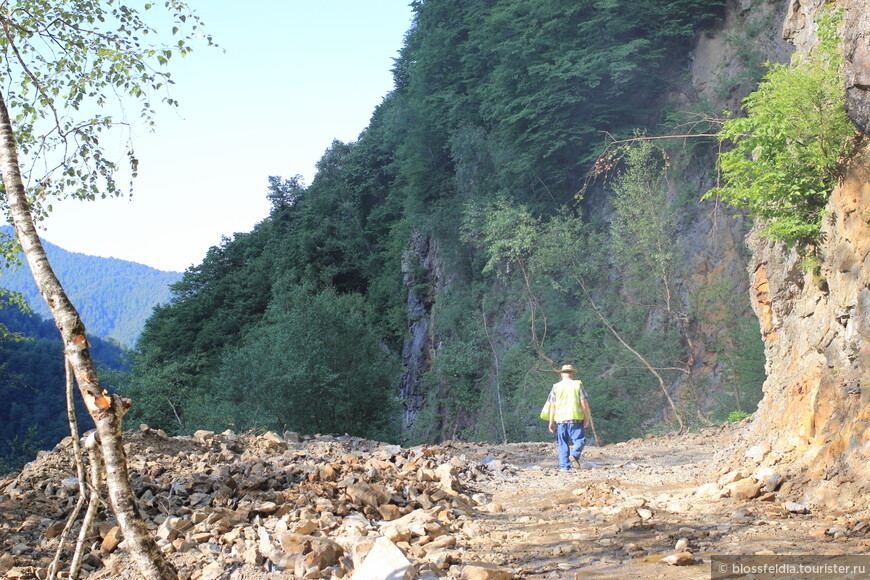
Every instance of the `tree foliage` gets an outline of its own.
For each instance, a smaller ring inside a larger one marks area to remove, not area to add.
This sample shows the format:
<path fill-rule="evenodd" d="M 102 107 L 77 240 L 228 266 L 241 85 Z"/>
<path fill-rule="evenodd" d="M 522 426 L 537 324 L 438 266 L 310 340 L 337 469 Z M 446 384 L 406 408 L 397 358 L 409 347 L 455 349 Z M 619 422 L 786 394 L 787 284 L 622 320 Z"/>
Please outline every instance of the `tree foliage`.
<path fill-rule="evenodd" d="M 746 116 L 733 118 L 724 123 L 719 139 L 735 144 L 719 156 L 719 162 L 726 185 L 709 191 L 705 197 L 718 196 L 730 204 L 746 209 L 750 216 L 764 220 L 764 236 L 790 244 L 813 244 L 819 239 L 824 207 L 831 191 L 838 179 L 840 167 L 854 146 L 854 127 L 846 115 L 842 73 L 843 57 L 837 33 L 839 15 L 828 15 L 819 25 L 819 42 L 811 54 L 795 54 L 791 63 L 771 65 L 759 88 L 745 99 Z"/>
<path fill-rule="evenodd" d="M 395 422 L 396 406 L 390 389 L 396 382 L 398 366 L 396 358 L 383 349 L 377 336 L 366 320 L 364 300 L 358 294 L 339 294 L 330 289 L 313 294 L 301 286 L 290 289 L 271 305 L 267 317 L 246 335 L 239 348 L 228 351 L 222 359 L 215 386 L 219 399 L 232 403 L 231 420 L 240 430 L 254 427 L 310 433 L 351 433 L 372 438 L 396 439 Z"/>
<path fill-rule="evenodd" d="M 377 342 L 392 362 L 401 356 L 409 327 L 425 316 L 430 331 L 421 356 L 427 362 L 420 379 L 425 402 L 406 441 L 419 442 L 448 438 L 513 440 L 545 437 L 536 417 L 553 377 L 540 369 L 558 361 L 582 366 L 597 417 L 611 440 L 637 435 L 662 417 L 662 389 L 651 374 L 604 326 L 576 279 L 587 281 L 591 297 L 619 333 L 661 371 L 668 388 L 681 384 L 687 349 L 681 318 L 688 300 L 678 282 L 673 192 L 663 180 L 669 169 L 655 149 L 638 148 L 619 181 L 614 226 L 584 218 L 572 202 L 606 134 L 628 136 L 661 120 L 660 100 L 682 68 L 697 30 L 716 19 L 724 3 L 719 0 L 587 0 L 566 4 L 546 0 L 430 0 L 414 3 L 415 19 L 394 69 L 395 87 L 376 110 L 368 127 L 355 143 L 333 142 L 319 161 L 313 183 L 269 177 L 271 214 L 251 232 L 225 240 L 175 286 L 173 301 L 157 310 L 143 333 L 131 388 L 154 393 L 150 423 L 163 414 L 168 427 L 182 432 L 203 424 L 302 429 L 367 429 L 367 425 L 333 422 L 327 427 L 297 401 L 336 394 L 333 385 L 316 377 L 339 373 L 326 362 L 298 354 L 305 339 L 316 353 L 337 349 L 327 338 L 306 335 L 303 327 L 322 328 L 327 314 L 346 307 L 348 332 L 364 344 Z M 361 375 L 381 377 L 367 386 L 372 399 L 396 392 L 396 383 L 374 373 L 383 360 L 372 356 L 355 367 Z M 247 405 L 237 384 L 258 393 L 255 404 Z M 180 403 L 179 422 L 163 402 L 169 397 Z M 408 313 L 408 291 L 426 313 Z"/>
<path fill-rule="evenodd" d="M 139 9 L 128 3 L 95 0 L 12 0 L 0 3 L 0 70 L 6 82 L 2 90 L 12 117 L 23 175 L 30 195 L 31 207 L 37 217 L 50 209 L 50 198 L 71 196 L 86 199 L 120 195 L 126 190 L 118 181 L 118 172 L 125 166 L 131 179 L 137 175 L 138 164 L 131 141 L 127 138 L 121 160 L 107 148 L 109 130 L 130 126 L 124 112 L 132 101 L 138 103 L 139 122 L 153 128 L 157 103 L 177 104 L 167 90 L 173 79 L 165 68 L 173 56 L 184 56 L 192 50 L 192 40 L 202 38 L 211 45 L 211 38 L 203 33 L 200 20 L 182 0 L 164 0 L 164 10 L 154 9 L 155 3 L 146 3 Z M 174 40 L 164 43 L 155 23 L 167 15 Z M 124 107 L 119 106 L 118 97 L 129 100 Z"/>
<path fill-rule="evenodd" d="M 526 207 L 503 202 L 487 208 L 483 224 L 479 214 L 472 215 L 473 230 L 483 233 L 477 240 L 490 258 L 487 266 L 505 280 L 512 280 L 523 289 L 529 346 L 536 352 L 538 366 L 558 368 L 554 361 L 572 361 L 581 371 L 592 401 L 593 413 L 610 437 L 635 436 L 642 426 L 662 419 L 661 410 L 672 382 L 681 376 L 679 359 L 686 354 L 679 327 L 657 323 L 656 311 L 661 309 L 632 300 L 649 288 L 633 287 L 631 277 L 623 277 L 608 259 L 612 244 L 603 228 L 586 222 L 573 212 L 567 211 L 548 219 L 534 218 Z M 643 238 L 631 238 L 633 254 L 639 256 L 648 251 Z M 624 249 L 628 251 L 629 240 L 624 240 Z M 660 373 L 654 369 L 671 368 Z"/>
<path fill-rule="evenodd" d="M 300 179 L 269 178 L 268 196 L 273 202 L 272 214 L 249 233 L 239 234 L 210 249 L 202 263 L 189 269 L 172 289 L 173 301 L 157 308 L 142 333 L 129 390 L 147 403 L 131 413 L 131 420 L 162 426 L 170 432 L 187 432 L 201 425 L 285 428 L 306 432 L 331 431 L 395 437 L 396 412 L 390 399 L 397 377 L 388 360 L 400 351 L 404 328 L 400 259 L 405 230 L 401 229 L 401 211 L 388 196 L 391 175 L 376 116 L 369 128 L 356 144 L 334 142 L 321 158 L 314 182 L 306 188 Z M 357 341 L 365 357 L 354 361 L 353 375 L 369 382 L 363 386 L 343 374 L 339 375 L 374 406 L 356 418 L 348 416 L 348 400 L 362 409 L 366 406 L 350 392 L 335 408 L 310 417 L 310 405 L 301 405 L 303 396 L 334 396 L 332 379 L 321 379 L 319 372 L 334 373 L 329 365 L 338 365 L 349 341 Z M 306 341 L 313 354 L 317 342 L 300 328 L 304 321 L 316 326 L 325 336 L 317 351 L 326 358 L 322 361 L 303 359 Z M 276 345 L 297 348 L 294 371 L 283 366 L 284 378 L 277 377 L 274 357 L 287 357 Z M 254 391 L 231 389 L 232 377 L 250 376 L 260 372 L 263 384 L 239 380 Z M 246 408 L 267 400 L 271 408 L 262 414 Z M 336 331 L 324 327 L 326 317 L 336 325 Z M 378 352 L 365 349 L 379 343 Z M 347 308 L 342 321 L 338 311 Z"/>
<path fill-rule="evenodd" d="M 397 93 L 407 104 L 409 127 L 405 145 L 417 195 L 437 189 L 432 179 L 452 169 L 451 142 L 480 128 L 477 151 L 486 153 L 488 162 L 477 165 L 483 170 L 478 179 L 466 180 L 459 186 L 499 190 L 532 204 L 564 204 L 578 189 L 586 170 L 603 140 L 602 131 L 621 135 L 655 121 L 657 99 L 664 91 L 663 77 L 675 54 L 692 40 L 696 28 L 713 20 L 724 3 L 714 0 L 656 0 L 628 3 L 615 0 L 562 3 L 546 0 L 531 2 L 520 0 L 441 1 L 415 3 L 415 22 L 397 64 Z"/>
<path fill-rule="evenodd" d="M 0 338 L 0 392 L 5 404 L 0 410 L 0 470 L 16 468 L 33 459 L 38 450 L 52 448 L 69 433 L 65 409 L 65 399 L 59 395 L 64 389 L 63 345 L 53 323 L 44 320 L 37 314 L 23 312 L 19 306 L 5 301 L 0 312 L 0 323 L 16 335 Z M 108 376 L 111 372 L 126 370 L 123 353 L 120 347 L 93 336 L 91 348 L 98 363 L 101 377 Z M 83 406 L 77 405 L 80 424 L 86 428 L 94 426 Z"/>
<path fill-rule="evenodd" d="M 614 254 L 622 267 L 625 274 L 632 277 L 634 285 L 639 291 L 635 297 L 639 300 L 647 300 L 652 304 L 656 303 L 670 310 L 676 266 L 676 251 L 674 242 L 676 231 L 676 216 L 669 203 L 666 176 L 667 155 L 649 141 L 641 140 L 630 147 L 624 159 L 624 168 L 613 182 L 613 203 L 616 214 L 611 227 Z"/>

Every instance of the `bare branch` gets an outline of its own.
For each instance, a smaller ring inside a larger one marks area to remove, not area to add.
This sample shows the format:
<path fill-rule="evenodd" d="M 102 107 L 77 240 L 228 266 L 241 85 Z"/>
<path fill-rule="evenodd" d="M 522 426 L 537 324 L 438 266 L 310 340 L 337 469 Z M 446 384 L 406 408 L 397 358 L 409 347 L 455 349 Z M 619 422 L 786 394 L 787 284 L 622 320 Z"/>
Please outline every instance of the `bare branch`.
<path fill-rule="evenodd" d="M 685 424 L 681 415 L 669 393 L 662 377 L 652 365 L 637 351 L 628 344 L 610 323 L 598 307 L 588 290 L 583 279 L 576 272 L 572 272 L 572 276 L 577 281 L 596 314 L 602 322 L 620 343 L 636 357 L 655 377 L 658 381 L 662 391 L 679 424 L 679 432 L 685 431 Z M 572 261 L 576 269 L 578 265 L 572 257 Z"/>

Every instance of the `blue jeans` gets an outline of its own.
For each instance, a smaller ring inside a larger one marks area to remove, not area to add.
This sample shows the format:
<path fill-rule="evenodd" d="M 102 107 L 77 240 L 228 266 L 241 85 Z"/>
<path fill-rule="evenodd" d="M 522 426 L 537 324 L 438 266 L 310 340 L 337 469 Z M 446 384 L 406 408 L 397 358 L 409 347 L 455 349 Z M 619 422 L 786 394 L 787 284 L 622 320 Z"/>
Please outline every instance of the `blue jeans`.
<path fill-rule="evenodd" d="M 583 422 L 565 422 L 556 424 L 556 437 L 558 445 L 559 467 L 563 470 L 569 470 L 571 466 L 569 458 L 569 453 L 578 460 L 585 445 L 585 430 L 583 426 Z"/>

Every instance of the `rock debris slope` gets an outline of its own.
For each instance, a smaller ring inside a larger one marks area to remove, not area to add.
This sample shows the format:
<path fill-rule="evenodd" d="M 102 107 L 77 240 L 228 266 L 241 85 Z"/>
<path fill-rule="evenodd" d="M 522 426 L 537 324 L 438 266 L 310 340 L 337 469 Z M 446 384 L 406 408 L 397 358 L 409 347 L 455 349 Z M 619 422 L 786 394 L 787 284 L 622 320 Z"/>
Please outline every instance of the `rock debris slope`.
<path fill-rule="evenodd" d="M 789 475 L 761 465 L 749 450 L 734 461 L 745 428 L 731 426 L 680 437 L 660 437 L 586 449 L 584 470 L 559 473 L 552 443 L 523 443 L 493 446 L 453 442 L 409 449 L 350 437 L 312 437 L 200 432 L 191 438 L 172 438 L 146 427 L 125 434 L 136 494 L 161 546 L 185 579 L 329 578 L 454 578 L 458 579 L 579 578 L 591 574 L 601 578 L 707 578 L 711 554 L 849 554 L 866 552 L 870 544 L 866 504 L 847 512 L 821 512 L 793 501 Z M 57 547 L 58 536 L 77 496 L 68 440 L 0 483 L 0 573 L 15 579 L 43 578 Z M 136 578 L 110 514 L 103 511 L 90 539 L 83 576 L 95 579 Z"/>

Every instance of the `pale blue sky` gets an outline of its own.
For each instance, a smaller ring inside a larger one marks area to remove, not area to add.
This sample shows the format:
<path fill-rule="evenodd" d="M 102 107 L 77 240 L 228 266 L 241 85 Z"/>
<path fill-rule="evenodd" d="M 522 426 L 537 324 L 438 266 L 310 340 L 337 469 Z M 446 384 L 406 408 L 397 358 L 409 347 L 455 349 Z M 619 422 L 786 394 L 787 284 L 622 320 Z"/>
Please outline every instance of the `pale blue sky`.
<path fill-rule="evenodd" d="M 40 229 L 45 239 L 70 251 L 135 261 L 163 270 L 182 270 L 201 262 L 209 247 L 219 244 L 222 236 L 249 231 L 268 215 L 267 178 L 272 174 L 287 178 L 300 173 L 310 184 L 315 164 L 333 140 L 355 141 L 367 125 L 374 110 L 393 86 L 390 71 L 411 22 L 410 0 L 252 0 L 243 4 L 228 0 L 188 0 L 225 52 L 200 46 L 191 56 L 175 61 L 170 70 L 176 82 L 171 94 L 181 102 L 178 110 L 159 109 L 155 134 L 139 130 L 133 140 L 141 163 L 132 198 L 54 203 L 55 212 Z"/>

